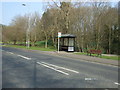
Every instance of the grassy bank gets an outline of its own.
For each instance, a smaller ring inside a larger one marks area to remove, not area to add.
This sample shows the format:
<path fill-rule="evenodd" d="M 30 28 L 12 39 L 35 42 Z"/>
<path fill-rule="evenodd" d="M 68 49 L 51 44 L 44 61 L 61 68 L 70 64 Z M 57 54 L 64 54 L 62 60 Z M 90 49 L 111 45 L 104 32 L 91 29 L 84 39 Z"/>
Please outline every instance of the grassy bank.
<path fill-rule="evenodd" d="M 119 60 L 118 56 L 108 56 L 100 55 L 102 56 L 97 56 L 97 54 L 92 54 L 92 56 L 93 56 L 105 59 L 110 59 L 115 60 Z M 80 55 L 87 55 L 87 53 L 77 52 L 75 52 L 75 54 Z"/>
<path fill-rule="evenodd" d="M 56 49 L 52 47 L 45 48 L 43 47 L 30 47 L 29 50 L 34 50 L 47 51 L 55 51 Z M 4 47 L 11 47 L 18 48 L 29 49 L 25 46 L 13 45 L 12 45 L 7 45 Z"/>
<path fill-rule="evenodd" d="M 46 48 L 42 47 L 30 47 L 29 50 L 34 50 L 47 51 L 56 51 L 56 49 L 55 48 L 51 46 L 51 47 Z M 97 57 L 105 59 L 120 60 L 118 58 L 118 56 L 104 56 L 106 55 L 97 56 L 97 54 L 93 54 L 91 55 Z M 18 48 L 29 49 L 25 46 L 13 45 L 12 45 L 3 45 L 6 47 L 11 47 Z M 79 55 L 87 55 L 87 53 L 77 52 L 73 53 Z"/>

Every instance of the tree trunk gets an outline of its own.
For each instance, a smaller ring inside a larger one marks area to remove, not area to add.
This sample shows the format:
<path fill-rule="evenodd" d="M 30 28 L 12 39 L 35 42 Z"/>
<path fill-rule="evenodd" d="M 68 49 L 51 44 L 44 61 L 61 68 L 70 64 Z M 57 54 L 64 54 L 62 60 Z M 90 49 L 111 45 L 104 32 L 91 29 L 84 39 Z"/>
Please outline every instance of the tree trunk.
<path fill-rule="evenodd" d="M 36 33 L 35 31 L 35 35 L 32 46 L 35 46 L 36 41 L 37 41 Z"/>
<path fill-rule="evenodd" d="M 45 40 L 45 48 L 49 47 L 48 46 L 47 44 L 48 40 L 48 37 L 46 32 L 44 30 Z"/>
<path fill-rule="evenodd" d="M 47 37 L 45 43 L 45 48 L 47 48 L 47 40 L 48 42 Z"/>
<path fill-rule="evenodd" d="M 81 45 L 82 48 L 81 49 L 82 52 L 84 52 L 84 40 L 83 42 L 84 36 L 80 37 L 82 38 Z"/>
<path fill-rule="evenodd" d="M 109 55 L 111 52 L 111 28 L 109 28 Z"/>
<path fill-rule="evenodd" d="M 99 31 L 98 30 L 97 39 L 97 45 L 96 49 L 98 50 L 99 48 L 99 37 L 100 39 L 99 35 Z"/>
<path fill-rule="evenodd" d="M 54 36 L 52 32 L 52 39 L 54 47 L 56 48 L 56 46 Z"/>
<path fill-rule="evenodd" d="M 37 41 L 33 41 L 32 46 L 35 46 L 35 42 Z"/>
<path fill-rule="evenodd" d="M 14 45 L 16 45 L 16 40 L 14 40 Z"/>

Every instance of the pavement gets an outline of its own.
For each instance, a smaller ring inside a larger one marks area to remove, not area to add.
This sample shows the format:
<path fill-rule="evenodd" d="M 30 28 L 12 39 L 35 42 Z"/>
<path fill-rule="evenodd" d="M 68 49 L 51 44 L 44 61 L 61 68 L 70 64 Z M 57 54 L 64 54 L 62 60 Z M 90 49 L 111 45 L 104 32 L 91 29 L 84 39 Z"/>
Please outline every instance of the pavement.
<path fill-rule="evenodd" d="M 59 53 L 56 51 L 45 51 L 31 50 L 33 51 L 41 53 L 41 52 L 45 54 L 56 56 L 66 57 L 70 58 L 83 60 L 86 61 L 99 63 L 104 64 L 118 66 L 120 66 L 120 61 L 119 60 L 105 59 L 93 56 L 83 55 L 78 55 L 74 53 L 69 52 L 59 51 Z"/>
<path fill-rule="evenodd" d="M 19 49 L 15 48 L 3 47 L 1 51 L 2 51 L 2 87 L 5 88 L 118 88 L 119 85 L 120 87 L 120 83 L 118 81 L 118 71 L 119 67 L 116 66 L 93 62 L 86 62 L 86 60 L 80 59 L 71 58 L 66 56 L 61 56 L 63 55 L 67 55 L 72 56 L 72 53 L 60 52 L 58 55 L 57 52 L 47 52 L 35 50 L 36 51 L 32 50 Z M 107 89 L 110 90 L 115 90 L 113 89 Z"/>

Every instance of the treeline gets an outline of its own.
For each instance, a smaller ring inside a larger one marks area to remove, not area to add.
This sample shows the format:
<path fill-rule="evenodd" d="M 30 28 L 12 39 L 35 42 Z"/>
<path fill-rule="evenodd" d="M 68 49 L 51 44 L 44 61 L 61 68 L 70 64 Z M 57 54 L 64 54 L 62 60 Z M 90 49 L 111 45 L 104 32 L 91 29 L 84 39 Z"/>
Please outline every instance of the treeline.
<path fill-rule="evenodd" d="M 56 37 L 58 32 L 62 32 L 64 34 L 72 34 L 76 35 L 76 46 L 78 50 L 83 52 L 91 48 L 97 49 L 101 49 L 105 53 L 112 53 L 117 54 L 118 52 L 119 37 L 118 33 L 120 33 L 118 29 L 118 9 L 117 5 L 113 7 L 111 3 L 107 2 L 85 2 L 87 3 L 81 2 L 72 3 L 70 2 L 54 2 L 54 4 L 48 3 L 46 8 L 45 11 L 41 17 L 36 11 L 34 14 L 28 14 L 24 16 L 16 16 L 13 20 L 9 26 L 3 26 L 2 34 L 3 42 L 14 42 L 15 45 L 18 42 L 26 42 L 26 39 L 27 35 L 29 35 L 31 44 L 33 47 L 37 41 L 45 41 L 45 45 L 46 49 L 48 46 L 46 42 L 51 41 L 53 46 L 56 46 L 56 42 L 55 37 Z M 28 34 L 28 26 L 29 28 L 29 34 Z"/>

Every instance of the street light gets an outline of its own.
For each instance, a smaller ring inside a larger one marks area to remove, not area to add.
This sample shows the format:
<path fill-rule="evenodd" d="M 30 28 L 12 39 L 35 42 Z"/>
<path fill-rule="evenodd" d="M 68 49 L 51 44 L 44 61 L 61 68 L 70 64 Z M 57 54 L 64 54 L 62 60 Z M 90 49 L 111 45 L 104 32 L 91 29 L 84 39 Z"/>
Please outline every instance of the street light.
<path fill-rule="evenodd" d="M 26 6 L 26 4 L 21 4 L 24 6 Z"/>
<path fill-rule="evenodd" d="M 29 48 L 30 46 L 30 34 L 29 36 L 30 32 L 30 18 L 28 16 L 28 26 L 27 24 L 28 28 L 27 26 L 26 37 L 26 47 Z M 26 5 L 27 4 L 23 4 L 21 5 L 25 7 Z"/>

